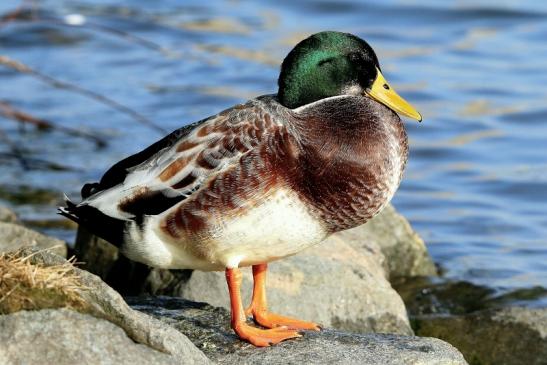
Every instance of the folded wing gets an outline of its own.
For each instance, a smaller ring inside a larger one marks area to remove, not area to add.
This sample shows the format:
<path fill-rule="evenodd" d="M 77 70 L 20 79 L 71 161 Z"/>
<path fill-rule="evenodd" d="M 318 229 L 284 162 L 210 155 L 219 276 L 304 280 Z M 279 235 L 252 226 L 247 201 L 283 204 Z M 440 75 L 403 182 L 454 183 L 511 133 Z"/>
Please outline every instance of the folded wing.
<path fill-rule="evenodd" d="M 268 133 L 276 127 L 268 113 L 252 101 L 227 110 L 213 117 L 178 130 L 145 150 L 122 161 L 112 167 L 103 177 L 94 194 L 82 201 L 79 206 L 89 205 L 114 218 L 128 220 L 133 220 L 146 215 L 158 215 L 183 200 L 190 198 L 206 182 L 232 166 L 259 144 Z"/>

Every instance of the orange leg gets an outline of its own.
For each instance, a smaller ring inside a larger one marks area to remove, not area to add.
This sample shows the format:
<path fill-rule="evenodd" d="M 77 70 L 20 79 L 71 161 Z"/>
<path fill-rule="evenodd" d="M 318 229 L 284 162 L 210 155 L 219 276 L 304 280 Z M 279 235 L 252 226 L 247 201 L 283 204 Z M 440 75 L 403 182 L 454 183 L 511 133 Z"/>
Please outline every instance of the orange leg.
<path fill-rule="evenodd" d="M 260 329 L 247 324 L 241 298 L 240 289 L 242 277 L 238 268 L 226 269 L 226 277 L 229 290 L 231 305 L 231 325 L 233 329 L 240 338 L 247 341 L 256 346 L 263 347 L 279 343 L 284 340 L 301 336 L 297 331 L 288 329 L 287 327 L 281 327 L 273 329 Z"/>
<path fill-rule="evenodd" d="M 315 323 L 299 320 L 294 318 L 281 316 L 270 312 L 267 309 L 267 305 L 265 285 L 266 280 L 267 264 L 262 264 L 252 266 L 254 282 L 252 300 L 251 305 L 246 309 L 245 314 L 248 315 L 252 315 L 256 322 L 262 326 L 267 328 L 286 327 L 291 329 L 304 330 L 320 330 L 320 327 Z"/>

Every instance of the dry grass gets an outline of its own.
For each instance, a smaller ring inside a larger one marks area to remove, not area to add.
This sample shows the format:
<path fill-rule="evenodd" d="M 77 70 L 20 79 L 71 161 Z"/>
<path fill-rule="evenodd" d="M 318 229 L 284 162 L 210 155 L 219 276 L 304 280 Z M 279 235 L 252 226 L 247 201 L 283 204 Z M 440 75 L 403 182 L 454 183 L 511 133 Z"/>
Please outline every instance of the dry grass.
<path fill-rule="evenodd" d="M 22 257 L 16 253 L 1 253 L 0 258 L 0 314 L 7 314 L 22 310 L 67 307 L 75 309 L 83 309 L 86 305 L 79 293 L 86 289 L 73 267 L 74 260 L 72 259 L 62 264 L 49 266 L 41 264 L 32 264 L 30 259 L 34 254 Z"/>

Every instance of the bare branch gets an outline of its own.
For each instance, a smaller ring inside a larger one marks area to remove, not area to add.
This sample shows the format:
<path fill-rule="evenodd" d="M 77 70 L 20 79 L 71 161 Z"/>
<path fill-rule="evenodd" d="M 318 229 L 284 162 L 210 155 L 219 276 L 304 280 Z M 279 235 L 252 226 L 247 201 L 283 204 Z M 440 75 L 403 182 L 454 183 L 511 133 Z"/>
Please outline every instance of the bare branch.
<path fill-rule="evenodd" d="M 135 120 L 140 123 L 163 134 L 167 131 L 146 117 L 130 108 L 94 91 L 86 89 L 75 84 L 59 80 L 44 74 L 22 63 L 7 56 L 0 55 L 0 64 L 13 69 L 19 72 L 31 75 L 54 87 L 71 91 L 90 98 L 130 116 Z"/>
<path fill-rule="evenodd" d="M 49 130 L 54 129 L 70 135 L 87 139 L 95 143 L 97 147 L 103 147 L 107 144 L 105 140 L 97 136 L 90 133 L 73 128 L 62 126 L 54 123 L 54 122 L 44 119 L 35 117 L 23 111 L 16 109 L 7 102 L 3 100 L 0 100 L 0 114 L 7 118 L 14 120 L 18 122 L 35 126 L 41 130 Z"/>

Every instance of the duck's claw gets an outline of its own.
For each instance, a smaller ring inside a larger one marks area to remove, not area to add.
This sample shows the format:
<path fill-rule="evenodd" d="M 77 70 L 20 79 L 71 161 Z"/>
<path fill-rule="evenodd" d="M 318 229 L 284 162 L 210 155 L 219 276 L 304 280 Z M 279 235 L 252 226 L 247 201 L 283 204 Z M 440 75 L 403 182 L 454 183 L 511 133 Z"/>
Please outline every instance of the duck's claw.
<path fill-rule="evenodd" d="M 279 327 L 271 329 L 260 329 L 244 323 L 238 323 L 233 329 L 240 338 L 245 340 L 258 347 L 265 347 L 276 344 L 282 341 L 293 338 L 301 337 L 301 335 L 295 330 L 288 329 L 287 327 Z"/>
<path fill-rule="evenodd" d="M 251 308 L 251 312 L 255 321 L 262 326 L 268 328 L 273 328 L 284 327 L 289 329 L 298 330 L 311 330 L 318 331 L 322 328 L 318 324 L 289 317 L 282 316 L 271 312 L 258 310 L 254 311 Z"/>

